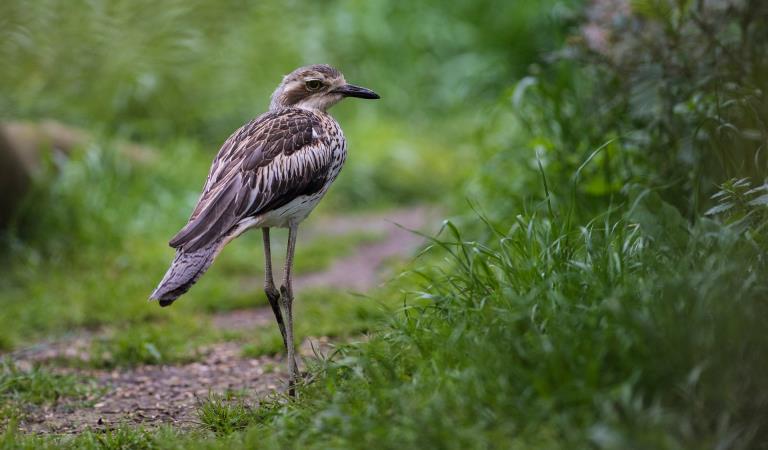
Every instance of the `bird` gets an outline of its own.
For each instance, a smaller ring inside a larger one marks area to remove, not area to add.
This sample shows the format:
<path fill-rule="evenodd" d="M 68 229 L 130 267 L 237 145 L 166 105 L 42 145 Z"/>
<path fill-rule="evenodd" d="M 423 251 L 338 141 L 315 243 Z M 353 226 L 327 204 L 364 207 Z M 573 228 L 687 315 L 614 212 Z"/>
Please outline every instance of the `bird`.
<path fill-rule="evenodd" d="M 217 256 L 227 244 L 250 229 L 261 228 L 265 261 L 264 289 L 283 339 L 289 374 L 288 393 L 293 396 L 299 379 L 293 331 L 293 302 L 292 271 L 298 228 L 320 201 L 339 174 L 347 157 L 347 143 L 339 123 L 326 111 L 345 98 L 379 99 L 380 95 L 369 89 L 347 83 L 343 74 L 331 65 L 317 64 L 297 68 L 285 76 L 272 95 L 268 111 L 246 123 L 225 140 L 213 161 L 198 201 L 187 223 L 168 243 L 176 252 L 169 268 L 149 298 L 165 308 L 188 291 L 213 263 Z M 288 240 L 282 284 L 278 290 L 273 279 L 270 240 L 270 228 L 288 228 Z"/>

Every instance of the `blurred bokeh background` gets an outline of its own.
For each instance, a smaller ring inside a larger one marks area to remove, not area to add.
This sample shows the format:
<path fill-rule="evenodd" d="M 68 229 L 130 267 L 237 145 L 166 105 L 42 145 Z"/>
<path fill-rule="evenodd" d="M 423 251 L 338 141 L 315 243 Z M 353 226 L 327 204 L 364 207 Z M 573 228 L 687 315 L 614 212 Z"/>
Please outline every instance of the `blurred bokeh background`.
<path fill-rule="evenodd" d="M 246 235 L 222 254 L 213 270 L 169 313 L 144 302 L 173 255 L 165 242 L 186 220 L 219 145 L 235 129 L 267 108 L 269 96 L 284 74 L 303 64 L 328 63 L 341 69 L 349 81 L 376 90 L 382 101 L 346 101 L 332 109 L 347 135 L 350 153 L 346 167 L 313 218 L 386 211 L 411 204 L 434 207 L 451 220 L 420 266 L 378 294 L 403 306 L 406 315 L 392 315 L 322 293 L 315 311 L 324 334 L 359 334 L 372 328 L 372 318 L 391 320 L 376 339 L 351 351 L 357 358 L 324 368 L 325 384 L 314 385 L 306 402 L 267 413 L 282 425 L 262 428 L 279 442 L 368 443 L 396 448 L 403 438 L 415 448 L 493 448 L 502 436 L 522 448 L 761 448 L 768 433 L 767 356 L 768 240 L 768 3 L 763 0 L 423 0 L 399 2 L 347 0 L 301 1 L 175 0 L 2 0 L 0 10 L 0 350 L 10 351 L 44 338 L 85 330 L 111 329 L 111 337 L 95 344 L 91 366 L 108 367 L 187 360 L 194 345 L 223 337 L 206 335 L 206 314 L 262 303 L 260 235 Z M 359 235 L 298 249 L 305 273 L 319 269 L 348 249 L 377 237 Z M 417 307 L 406 309 L 404 298 L 417 298 Z"/>
<path fill-rule="evenodd" d="M 513 84 L 542 53 L 553 49 L 561 37 L 558 21 L 569 11 L 557 2 L 454 2 L 449 9 L 440 2 L 133 1 L 7 1 L 0 4 L 0 110 L 4 180 L 2 192 L 2 256 L 6 270 L 1 277 L 4 327 L 0 340 L 6 348 L 18 337 L 113 319 L 117 312 L 131 311 L 119 320 L 142 320 L 149 313 L 142 300 L 151 289 L 171 253 L 165 242 L 185 221 L 219 145 L 240 125 L 266 110 L 270 95 L 284 74 L 303 64 L 328 63 L 340 68 L 351 82 L 371 87 L 383 96 L 382 102 L 345 102 L 332 110 L 347 134 L 352 154 L 344 174 L 323 204 L 323 210 L 350 211 L 407 204 L 440 202 L 463 189 L 465 177 L 478 171 L 482 155 L 468 144 L 499 97 L 499 88 Z M 232 256 L 232 276 L 252 276 L 260 241 L 253 238 Z M 203 286 L 201 296 L 236 294 L 240 286 L 225 276 L 219 282 Z"/>

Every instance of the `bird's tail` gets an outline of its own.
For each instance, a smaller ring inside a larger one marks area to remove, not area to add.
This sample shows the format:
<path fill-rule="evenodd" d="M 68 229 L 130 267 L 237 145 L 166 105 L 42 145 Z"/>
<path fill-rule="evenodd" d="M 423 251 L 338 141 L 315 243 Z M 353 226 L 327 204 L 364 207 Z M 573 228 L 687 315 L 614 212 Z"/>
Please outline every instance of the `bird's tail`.
<path fill-rule="evenodd" d="M 213 262 L 219 251 L 221 246 L 221 241 L 219 240 L 202 248 L 192 251 L 185 251 L 182 249 L 177 249 L 176 254 L 170 266 L 165 275 L 157 287 L 149 297 L 150 300 L 158 300 L 161 307 L 169 306 L 172 303 L 180 296 L 188 291 L 191 287 L 205 272 Z"/>

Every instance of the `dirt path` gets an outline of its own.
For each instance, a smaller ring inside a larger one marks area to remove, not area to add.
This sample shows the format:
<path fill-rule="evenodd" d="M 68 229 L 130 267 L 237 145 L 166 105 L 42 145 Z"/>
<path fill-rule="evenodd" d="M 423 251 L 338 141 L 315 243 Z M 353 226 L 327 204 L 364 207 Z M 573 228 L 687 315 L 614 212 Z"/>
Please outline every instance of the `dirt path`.
<path fill-rule="evenodd" d="M 437 215 L 435 210 L 424 206 L 411 207 L 375 213 L 340 216 L 326 218 L 311 226 L 306 233 L 306 240 L 331 238 L 339 236 L 364 232 L 386 235 L 384 239 L 362 245 L 352 254 L 336 261 L 325 270 L 296 277 L 294 287 L 298 291 L 314 288 L 329 287 L 336 289 L 357 292 L 367 292 L 386 279 L 387 273 L 381 269 L 389 260 L 408 258 L 423 242 L 423 238 L 408 230 L 424 230 Z M 224 329 L 244 329 L 271 324 L 273 320 L 272 312 L 267 308 L 255 308 L 227 312 L 216 314 L 213 318 L 214 325 Z M 261 279 L 254 279 L 254 283 L 262 284 Z"/>
<path fill-rule="evenodd" d="M 77 370 L 78 374 L 92 377 L 105 392 L 89 408 L 65 403 L 53 407 L 32 409 L 20 425 L 24 431 L 42 433 L 75 433 L 88 428 L 104 428 L 122 424 L 139 424 L 150 427 L 168 422 L 181 427 L 196 426 L 196 409 L 198 402 L 210 393 L 238 392 L 252 401 L 285 388 L 285 376 L 282 359 L 274 357 L 242 358 L 240 344 L 230 342 L 216 344 L 201 350 L 202 357 L 199 361 L 182 365 L 141 366 L 125 370 Z M 382 240 L 361 245 L 355 252 L 334 262 L 327 270 L 298 277 L 295 281 L 296 290 L 324 287 L 360 292 L 369 291 L 389 275 L 381 269 L 392 259 L 409 257 L 423 242 L 420 237 L 402 228 L 424 230 L 436 216 L 435 211 L 422 206 L 369 214 L 352 215 L 319 220 L 308 228 L 307 239 L 325 239 L 359 232 L 376 232 L 385 236 Z M 40 344 L 15 352 L 11 355 L 20 368 L 62 357 L 76 357 L 87 350 L 94 335 L 76 334 L 70 338 Z M 211 318 L 214 327 L 231 330 L 243 330 L 274 325 L 270 308 L 255 308 L 215 314 Z M 305 341 L 301 352 L 306 356 L 312 356 L 312 350 Z M 59 369 L 70 372 L 75 369 Z"/>
<path fill-rule="evenodd" d="M 416 207 L 370 215 L 364 215 L 344 217 L 338 217 L 324 221 L 315 232 L 331 235 L 349 234 L 362 231 L 386 233 L 386 238 L 379 242 L 361 246 L 355 254 L 337 261 L 328 270 L 298 278 L 295 282 L 297 289 L 325 286 L 357 291 L 365 291 L 374 287 L 381 279 L 380 267 L 388 260 L 407 256 L 423 243 L 424 239 L 408 230 L 422 230 L 427 224 L 428 218 L 432 215 L 427 207 Z"/>
<path fill-rule="evenodd" d="M 20 425 L 24 431 L 39 433 L 77 433 L 87 429 L 109 428 L 126 424 L 153 426 L 166 423 L 185 428 L 197 425 L 196 408 L 199 401 L 207 397 L 210 392 L 248 392 L 248 397 L 257 398 L 281 389 L 283 376 L 281 360 L 274 358 L 241 358 L 239 344 L 225 343 L 211 346 L 201 361 L 183 365 L 140 366 L 134 369 L 109 371 L 89 370 L 78 371 L 79 375 L 93 376 L 99 386 L 106 388 L 106 392 L 95 401 L 92 406 L 86 407 L 65 403 L 31 412 Z"/>

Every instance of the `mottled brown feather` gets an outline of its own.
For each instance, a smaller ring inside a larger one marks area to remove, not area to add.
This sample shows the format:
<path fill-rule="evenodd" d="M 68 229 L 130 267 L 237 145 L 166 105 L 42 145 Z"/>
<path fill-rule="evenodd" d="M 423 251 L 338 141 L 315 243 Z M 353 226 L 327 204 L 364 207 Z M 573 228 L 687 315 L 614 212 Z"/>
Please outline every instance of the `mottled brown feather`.
<path fill-rule="evenodd" d="M 227 139 L 214 160 L 201 196 L 187 224 L 169 243 L 172 247 L 192 251 L 205 247 L 228 233 L 243 219 L 254 217 L 282 206 L 300 196 L 316 193 L 325 185 L 331 160 L 330 155 L 311 155 L 311 152 L 293 157 L 299 150 L 310 149 L 322 141 L 316 136 L 322 133 L 321 119 L 316 113 L 298 108 L 290 108 L 266 113 L 243 126 Z M 294 172 L 287 173 L 289 162 L 296 164 Z M 322 152 L 322 147 L 318 147 L 316 152 Z"/>

